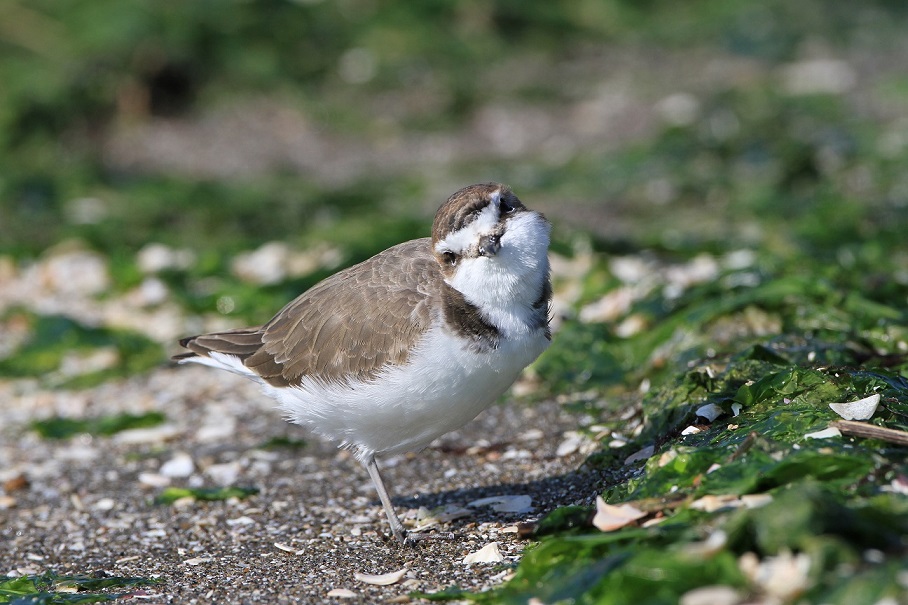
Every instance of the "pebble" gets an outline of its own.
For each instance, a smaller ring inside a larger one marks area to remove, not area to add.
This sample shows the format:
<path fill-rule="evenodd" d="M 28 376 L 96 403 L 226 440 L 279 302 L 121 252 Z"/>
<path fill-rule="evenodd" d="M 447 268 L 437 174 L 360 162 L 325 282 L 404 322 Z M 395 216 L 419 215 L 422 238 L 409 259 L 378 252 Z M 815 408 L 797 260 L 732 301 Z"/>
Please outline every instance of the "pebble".
<path fill-rule="evenodd" d="M 191 456 L 184 452 L 180 452 L 160 466 L 159 474 L 172 478 L 184 478 L 189 476 L 195 471 L 195 465 Z"/>
<path fill-rule="evenodd" d="M 94 295 L 110 289 L 110 280 L 106 258 L 97 253 L 85 250 L 74 250 L 60 253 L 52 251 L 50 257 L 37 266 L 38 273 L 43 284 L 50 289 L 61 293 L 78 296 Z M 71 244 L 63 243 L 57 248 L 64 248 Z M 72 279 L 77 275 L 79 279 Z"/>
<path fill-rule="evenodd" d="M 216 483 L 222 486 L 227 486 L 235 484 L 241 470 L 239 462 L 227 462 L 229 463 L 215 464 L 210 466 L 204 470 L 204 473 Z"/>
<path fill-rule="evenodd" d="M 169 486 L 171 482 L 171 478 L 158 473 L 147 472 L 143 472 L 138 475 L 138 482 L 150 487 L 155 487 L 157 488 Z"/>
<path fill-rule="evenodd" d="M 116 503 L 112 498 L 106 497 L 98 500 L 92 507 L 94 510 L 103 512 L 111 510 L 115 507 Z"/>
<path fill-rule="evenodd" d="M 181 430 L 177 426 L 170 424 L 164 424 L 156 427 L 133 429 L 126 430 L 116 434 L 113 438 L 116 443 L 123 445 L 133 445 L 161 443 L 175 438 L 181 434 Z"/>
<path fill-rule="evenodd" d="M 556 451 L 556 455 L 560 457 L 565 457 L 574 454 L 580 449 L 584 442 L 585 438 L 582 434 L 576 431 L 568 431 L 564 433 L 564 439 L 559 445 Z"/>
<path fill-rule="evenodd" d="M 160 243 L 149 243 L 139 250 L 136 259 L 137 266 L 142 272 L 147 274 L 160 272 L 169 269 L 185 270 L 191 267 L 195 262 L 195 253 L 188 249 L 175 249 Z"/>
<path fill-rule="evenodd" d="M 221 415 L 208 418 L 203 426 L 196 432 L 196 440 L 203 442 L 219 442 L 224 441 L 231 437 L 236 431 L 236 421 L 233 416 L 225 415 Z"/>

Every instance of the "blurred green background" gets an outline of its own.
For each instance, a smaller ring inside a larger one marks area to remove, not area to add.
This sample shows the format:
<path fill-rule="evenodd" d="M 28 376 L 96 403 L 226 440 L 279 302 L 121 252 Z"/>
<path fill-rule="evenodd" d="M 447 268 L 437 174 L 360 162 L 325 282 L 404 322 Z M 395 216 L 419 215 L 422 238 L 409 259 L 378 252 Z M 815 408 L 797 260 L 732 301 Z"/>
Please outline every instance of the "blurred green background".
<path fill-rule="evenodd" d="M 494 179 L 507 182 L 533 206 L 542 207 L 563 226 L 582 226 L 614 246 L 680 249 L 735 246 L 810 247 L 827 253 L 845 239 L 897 239 L 908 198 L 908 89 L 905 3 L 881 0 L 857 5 L 845 1 L 685 2 L 602 0 L 533 2 L 436 0 L 416 3 L 353 0 L 196 2 L 119 0 L 7 2 L 0 9 L 0 252 L 27 258 L 71 236 L 106 254 L 130 256 L 150 240 L 225 256 L 275 238 L 303 246 L 318 238 L 343 244 L 350 262 L 405 236 L 422 234 L 437 204 L 462 184 Z"/>

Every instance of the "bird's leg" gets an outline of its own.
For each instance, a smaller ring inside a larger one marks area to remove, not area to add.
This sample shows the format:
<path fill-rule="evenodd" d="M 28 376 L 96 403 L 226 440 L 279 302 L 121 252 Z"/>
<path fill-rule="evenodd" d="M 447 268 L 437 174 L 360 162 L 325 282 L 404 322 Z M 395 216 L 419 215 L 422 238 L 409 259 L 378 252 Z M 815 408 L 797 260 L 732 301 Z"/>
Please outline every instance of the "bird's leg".
<path fill-rule="evenodd" d="M 393 535 L 402 543 L 407 543 L 407 533 L 402 523 L 394 510 L 388 493 L 385 487 L 376 462 L 374 456 L 370 455 L 363 463 L 366 468 L 373 483 L 377 491 L 391 527 Z"/>

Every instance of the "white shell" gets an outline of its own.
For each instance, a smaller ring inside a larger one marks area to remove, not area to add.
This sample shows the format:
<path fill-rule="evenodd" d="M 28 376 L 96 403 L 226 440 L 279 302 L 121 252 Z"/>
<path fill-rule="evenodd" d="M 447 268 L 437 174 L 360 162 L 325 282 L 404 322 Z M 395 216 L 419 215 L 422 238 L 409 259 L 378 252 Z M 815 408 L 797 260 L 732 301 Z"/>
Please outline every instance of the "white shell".
<path fill-rule="evenodd" d="M 504 557 L 501 553 L 497 542 L 492 542 L 480 550 L 466 555 L 463 560 L 463 564 L 468 565 L 478 563 L 492 563 L 504 561 Z"/>
<path fill-rule="evenodd" d="M 364 583 L 372 585 L 383 586 L 393 585 L 401 580 L 407 572 L 406 567 L 399 570 L 383 574 L 376 575 L 356 573 L 354 575 L 355 579 Z"/>
<path fill-rule="evenodd" d="M 878 407 L 881 398 L 880 394 L 874 394 L 870 396 L 853 402 L 843 403 L 833 403 L 829 404 L 830 408 L 843 418 L 847 420 L 867 420 L 871 418 Z"/>
<path fill-rule="evenodd" d="M 829 428 L 811 433 L 805 434 L 805 438 L 812 439 L 824 439 L 841 436 L 841 433 L 839 429 L 834 427 L 829 427 Z"/>
<path fill-rule="evenodd" d="M 614 531 L 632 523 L 648 514 L 628 504 L 617 506 L 607 504 L 600 495 L 596 501 L 597 511 L 592 522 L 594 526 L 604 532 Z"/>

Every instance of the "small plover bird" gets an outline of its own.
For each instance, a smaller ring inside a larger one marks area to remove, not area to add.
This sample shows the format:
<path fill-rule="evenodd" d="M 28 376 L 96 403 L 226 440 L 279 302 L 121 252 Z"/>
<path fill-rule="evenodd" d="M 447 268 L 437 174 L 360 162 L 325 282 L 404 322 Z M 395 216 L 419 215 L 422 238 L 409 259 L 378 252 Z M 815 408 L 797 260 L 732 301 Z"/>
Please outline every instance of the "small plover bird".
<path fill-rule="evenodd" d="M 376 464 L 376 456 L 418 451 L 443 434 L 462 427 L 490 405 L 549 344 L 550 271 L 547 254 L 551 226 L 541 213 L 526 208 L 510 189 L 499 183 L 468 185 L 451 196 L 435 214 L 431 238 L 416 239 L 392 247 L 363 262 L 334 274 L 300 295 L 263 326 L 195 336 L 179 341 L 189 352 L 173 358 L 180 363 L 192 362 L 227 370 L 253 379 L 277 402 L 288 421 L 309 427 L 313 432 L 351 449 L 366 469 L 375 487 L 396 538 L 406 542 L 406 530 L 394 510 Z"/>

